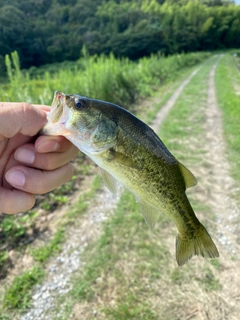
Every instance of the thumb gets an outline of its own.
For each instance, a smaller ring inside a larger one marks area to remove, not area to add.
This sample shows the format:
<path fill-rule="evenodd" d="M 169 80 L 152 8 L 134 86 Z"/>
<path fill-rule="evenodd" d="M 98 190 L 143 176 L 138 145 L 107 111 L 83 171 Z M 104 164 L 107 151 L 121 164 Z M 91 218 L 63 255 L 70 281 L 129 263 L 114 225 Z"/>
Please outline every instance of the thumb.
<path fill-rule="evenodd" d="M 0 104 L 0 136 L 7 138 L 10 138 L 14 136 L 18 133 L 25 135 L 32 136 L 36 135 L 41 128 L 47 123 L 46 115 L 45 111 L 30 104 L 26 103 L 13 103 L 5 102 Z"/>

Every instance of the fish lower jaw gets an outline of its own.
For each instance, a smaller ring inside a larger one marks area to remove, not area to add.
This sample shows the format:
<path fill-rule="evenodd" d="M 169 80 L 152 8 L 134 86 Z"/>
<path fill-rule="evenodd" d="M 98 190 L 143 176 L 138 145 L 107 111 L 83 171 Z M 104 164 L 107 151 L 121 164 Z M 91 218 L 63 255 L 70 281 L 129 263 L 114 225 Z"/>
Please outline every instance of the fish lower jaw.
<path fill-rule="evenodd" d="M 71 141 L 78 149 L 84 153 L 89 157 L 92 159 L 94 159 L 94 156 L 97 156 L 106 151 L 106 149 L 97 148 L 91 144 L 88 143 L 88 140 L 82 140 L 78 138 L 80 137 L 76 137 L 69 132 L 68 136 L 65 135 L 67 139 Z M 96 160 L 92 160 L 94 161 Z"/>
<path fill-rule="evenodd" d="M 71 132 L 65 128 L 65 123 L 63 123 L 56 125 L 55 126 L 50 123 L 48 123 L 42 130 L 43 134 L 48 135 L 58 135 L 67 136 L 71 134 Z"/>

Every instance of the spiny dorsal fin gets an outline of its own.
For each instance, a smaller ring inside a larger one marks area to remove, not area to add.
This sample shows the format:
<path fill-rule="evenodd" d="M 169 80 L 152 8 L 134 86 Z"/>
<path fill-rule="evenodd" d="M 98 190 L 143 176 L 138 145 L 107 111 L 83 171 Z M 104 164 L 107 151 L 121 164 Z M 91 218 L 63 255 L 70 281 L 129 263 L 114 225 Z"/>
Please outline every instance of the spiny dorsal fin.
<path fill-rule="evenodd" d="M 185 185 L 186 189 L 196 185 L 197 184 L 197 180 L 193 174 L 183 165 L 179 162 L 178 165 L 184 179 L 185 183 Z"/>

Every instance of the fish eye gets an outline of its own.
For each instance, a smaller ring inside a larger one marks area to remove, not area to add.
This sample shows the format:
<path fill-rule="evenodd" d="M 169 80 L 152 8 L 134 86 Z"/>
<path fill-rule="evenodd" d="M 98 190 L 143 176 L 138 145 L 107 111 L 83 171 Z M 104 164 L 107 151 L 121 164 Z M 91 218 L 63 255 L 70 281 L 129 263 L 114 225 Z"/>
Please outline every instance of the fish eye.
<path fill-rule="evenodd" d="M 76 109 L 80 110 L 84 110 L 85 108 L 85 104 L 82 100 L 76 99 L 75 101 L 75 105 Z"/>

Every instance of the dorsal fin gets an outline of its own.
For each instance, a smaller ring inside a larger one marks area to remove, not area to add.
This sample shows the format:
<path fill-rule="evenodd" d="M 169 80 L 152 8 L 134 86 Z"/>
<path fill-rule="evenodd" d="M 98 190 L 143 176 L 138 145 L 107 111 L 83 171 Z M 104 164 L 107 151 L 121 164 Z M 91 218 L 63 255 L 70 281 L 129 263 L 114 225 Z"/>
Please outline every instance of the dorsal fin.
<path fill-rule="evenodd" d="M 186 189 L 196 185 L 197 184 L 197 180 L 193 174 L 183 165 L 179 162 L 178 165 L 184 179 L 185 183 L 185 185 Z"/>

